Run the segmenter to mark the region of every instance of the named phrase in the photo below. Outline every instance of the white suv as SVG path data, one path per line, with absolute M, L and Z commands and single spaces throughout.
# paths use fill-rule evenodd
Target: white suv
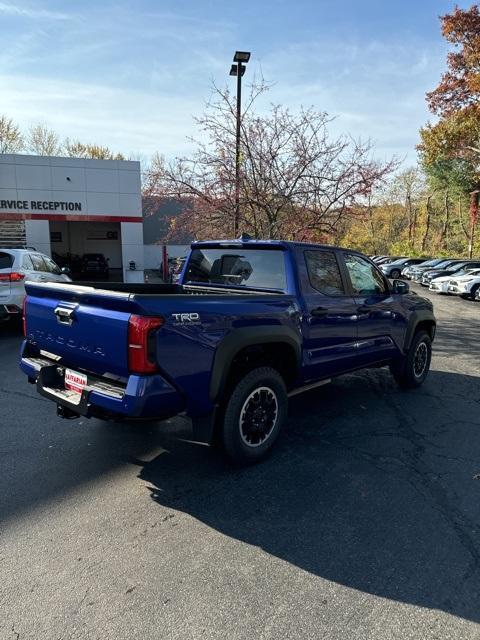
M 466 279 L 469 283 L 471 277 L 472 279 L 480 275 L 480 268 L 469 268 L 459 272 L 454 276 L 451 274 L 446 276 L 436 277 L 430 282 L 429 289 L 436 293 L 453 293 L 449 290 L 450 282 L 453 280 L 459 282 Z
M 20 317 L 25 296 L 25 281 L 45 282 L 50 281 L 71 281 L 70 277 L 48 256 L 31 249 L 6 249 L 0 248 L 0 320 L 4 320 L 10 317 Z
M 448 287 L 448 293 L 456 295 L 459 295 L 464 298 L 470 298 L 474 300 L 478 291 L 480 291 L 480 269 L 475 269 L 460 277 L 454 277 L 449 280 Z

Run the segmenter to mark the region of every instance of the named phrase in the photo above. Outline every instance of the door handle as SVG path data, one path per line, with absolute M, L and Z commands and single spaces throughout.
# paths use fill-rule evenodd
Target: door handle
M 329 309 L 320 306 L 311 310 L 311 315 L 317 317 L 324 317 L 329 314 Z
M 371 308 L 369 306 L 365 305 L 360 305 L 357 309 L 357 313 L 361 314 L 363 315 L 368 314 L 371 312 Z
M 54 313 L 56 315 L 58 323 L 70 326 L 72 325 L 74 319 L 73 314 L 76 308 L 65 308 L 59 306 L 55 308 Z

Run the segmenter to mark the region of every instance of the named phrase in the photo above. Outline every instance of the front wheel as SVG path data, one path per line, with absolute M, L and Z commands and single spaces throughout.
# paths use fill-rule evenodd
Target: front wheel
M 236 384 L 225 406 L 223 424 L 221 430 L 221 440 L 225 451 L 230 459 L 239 464 L 250 464 L 258 461 L 265 457 L 274 444 L 287 417 L 288 399 L 284 382 L 280 374 L 275 369 L 268 367 L 263 367 L 252 370 L 248 373 Z
M 398 269 L 393 269 L 391 273 L 391 279 L 396 279 L 400 278 L 401 275 L 401 271 Z
M 431 339 L 428 333 L 424 331 L 418 331 L 415 335 L 407 354 L 394 362 L 390 366 L 391 372 L 399 386 L 405 389 L 413 389 L 421 386 L 427 377 L 430 366 L 432 350 L 432 346 Z
M 478 292 L 480 291 L 480 284 L 475 284 L 472 288 L 470 292 L 469 297 L 471 300 L 475 300 Z

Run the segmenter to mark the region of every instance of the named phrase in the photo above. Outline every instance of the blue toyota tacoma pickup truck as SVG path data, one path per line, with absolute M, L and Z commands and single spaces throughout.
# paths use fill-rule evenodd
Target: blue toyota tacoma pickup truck
M 332 377 L 361 368 L 388 366 L 399 385 L 410 389 L 422 384 L 428 373 L 436 324 L 431 302 L 409 291 L 407 282 L 388 280 L 369 259 L 355 251 L 327 246 L 279 241 L 240 240 L 193 243 L 178 284 L 58 283 L 26 283 L 25 336 L 21 351 L 21 368 L 42 395 L 56 403 L 58 415 L 68 418 L 83 416 L 112 420 L 161 419 L 185 412 L 192 419 L 195 439 L 221 445 L 228 456 L 239 464 L 258 461 L 270 450 L 287 418 L 288 397 L 329 381 Z

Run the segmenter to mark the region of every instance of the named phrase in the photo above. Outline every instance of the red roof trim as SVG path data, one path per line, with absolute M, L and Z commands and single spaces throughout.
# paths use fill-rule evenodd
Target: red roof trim
M 68 221 L 75 222 L 79 221 L 92 222 L 132 222 L 139 223 L 143 222 L 143 217 L 139 216 L 118 216 L 96 215 L 86 215 L 40 214 L 8 212 L 0 212 L 0 220 L 37 220 L 60 221 Z

